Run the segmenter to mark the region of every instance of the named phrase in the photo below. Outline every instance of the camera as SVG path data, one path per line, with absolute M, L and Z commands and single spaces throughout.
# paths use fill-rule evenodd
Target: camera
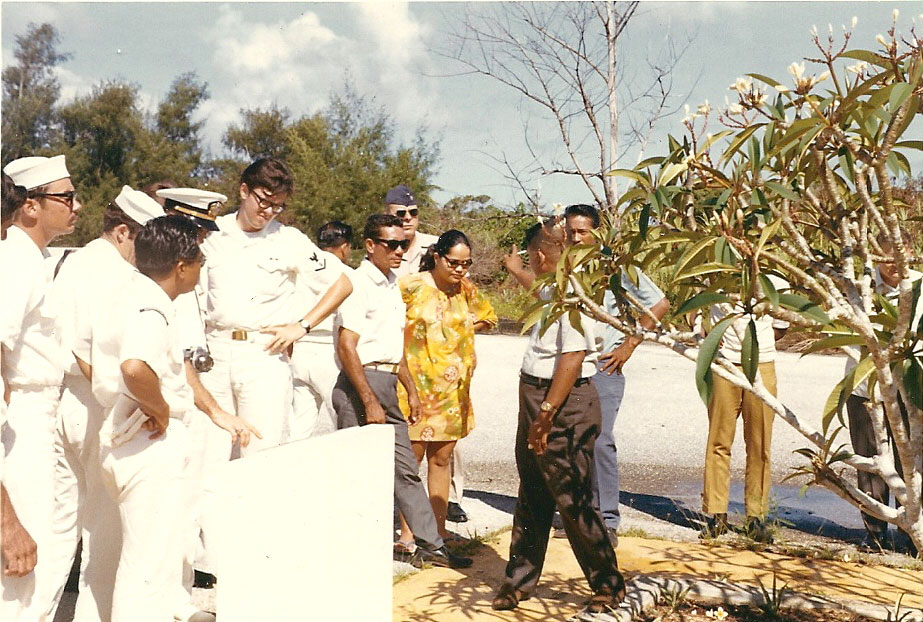
M 193 348 L 188 348 L 183 350 L 184 359 L 191 362 L 194 369 L 200 373 L 205 373 L 212 369 L 214 365 L 214 361 L 207 348 L 200 347 Z

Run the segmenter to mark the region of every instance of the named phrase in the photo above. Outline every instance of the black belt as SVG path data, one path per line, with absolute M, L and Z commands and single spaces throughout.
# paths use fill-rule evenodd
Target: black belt
M 521 372 L 520 378 L 523 383 L 537 388 L 546 388 L 550 387 L 552 383 L 552 379 L 540 378 Z M 575 381 L 573 385 L 575 387 L 579 387 L 590 383 L 591 378 L 587 377 L 588 378 L 580 378 Z

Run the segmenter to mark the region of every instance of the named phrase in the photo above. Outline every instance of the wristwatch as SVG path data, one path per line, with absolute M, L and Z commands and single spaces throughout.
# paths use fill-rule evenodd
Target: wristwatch
M 299 321 L 299 325 L 303 328 L 305 329 L 305 334 L 309 333 L 312 327 L 310 323 L 307 320 L 303 319 Z
M 540 406 L 540 412 L 545 413 L 551 413 L 556 412 L 557 408 L 547 401 L 543 401 Z

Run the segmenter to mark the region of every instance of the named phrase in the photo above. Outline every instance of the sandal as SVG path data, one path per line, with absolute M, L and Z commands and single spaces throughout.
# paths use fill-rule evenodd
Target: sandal
M 414 541 L 406 542 L 398 540 L 393 543 L 393 559 L 396 561 L 400 561 L 405 562 L 409 560 L 417 550 L 417 546 Z
M 519 602 L 530 598 L 530 594 L 525 593 L 513 587 L 507 583 L 503 583 L 491 603 L 492 609 L 502 611 L 513 610 L 518 606 Z

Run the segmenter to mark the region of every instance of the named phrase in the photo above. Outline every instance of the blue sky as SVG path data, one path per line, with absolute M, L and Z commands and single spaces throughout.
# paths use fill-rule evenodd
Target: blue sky
M 154 107 L 178 74 L 194 70 L 209 86 L 211 98 L 201 109 L 207 141 L 214 154 L 221 153 L 220 136 L 227 123 L 236 120 L 239 108 L 276 104 L 290 108 L 295 116 L 317 112 L 349 75 L 362 95 L 373 96 L 395 118 L 399 138 L 408 143 L 422 125 L 441 140 L 441 158 L 434 182 L 443 189 L 433 196 L 442 201 L 459 194 L 489 194 L 500 204 L 513 205 L 523 198 L 492 157 L 502 153 L 518 165 L 529 162 L 522 121 L 529 120 L 529 143 L 550 158 L 557 144 L 552 127 L 542 123 L 528 103 L 488 78 L 457 75 L 461 68 L 431 51 L 445 41 L 445 32 L 459 22 L 465 10 L 479 10 L 482 6 L 457 3 L 34 3 L 3 1 L 1 9 L 3 66 L 11 63 L 13 38 L 31 22 L 52 22 L 61 34 L 60 50 L 74 54 L 58 71 L 64 100 L 89 91 L 93 85 L 105 79 L 124 78 L 139 85 L 144 106 Z M 893 8 L 901 9 L 900 26 L 908 30 L 913 16 L 922 28 L 921 2 L 644 2 L 621 41 L 620 60 L 636 79 L 644 78 L 645 60 L 657 56 L 668 42 L 692 41 L 675 74 L 676 107 L 686 100 L 694 108 L 705 100 L 722 105 L 730 83 L 746 72 L 759 72 L 788 82 L 787 65 L 815 54 L 808 31 L 813 24 L 824 33 L 829 22 L 837 32 L 857 16 L 853 47 L 874 48 L 876 35 L 889 29 Z M 548 177 L 541 179 L 541 199 L 547 204 L 586 201 L 588 192 L 574 181 Z M 656 155 L 667 132 L 680 133 L 681 111 L 658 124 L 645 155 Z M 633 151 L 620 164 L 629 168 L 638 158 Z

